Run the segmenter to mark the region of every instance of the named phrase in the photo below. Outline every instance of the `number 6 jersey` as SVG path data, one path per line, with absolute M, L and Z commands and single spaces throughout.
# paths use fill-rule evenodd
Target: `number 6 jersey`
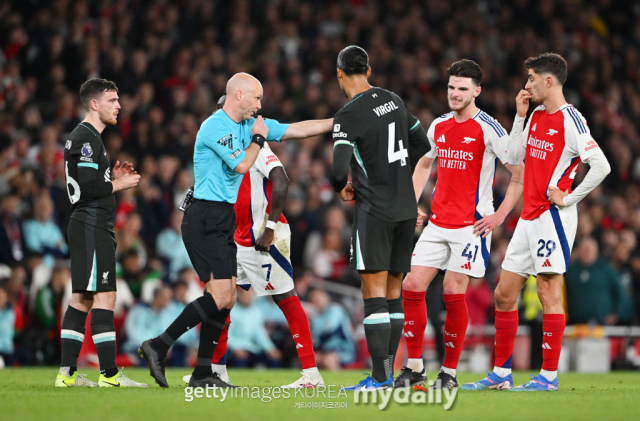
M 116 205 L 115 198 L 112 194 L 111 172 L 109 160 L 99 132 L 89 122 L 82 122 L 73 130 L 65 144 L 64 161 L 67 192 L 72 205 L 73 212 L 70 218 L 103 229 L 112 230 L 114 225 Z

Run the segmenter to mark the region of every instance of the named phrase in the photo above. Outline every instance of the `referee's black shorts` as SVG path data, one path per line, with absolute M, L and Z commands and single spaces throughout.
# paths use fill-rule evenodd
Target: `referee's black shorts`
M 72 292 L 77 293 L 102 292 L 116 291 L 116 241 L 114 232 L 97 227 L 71 218 L 67 230 L 71 262 Z
M 200 279 L 205 283 L 211 279 L 230 279 L 237 274 L 237 262 L 236 258 L 237 248 L 234 238 L 235 228 L 235 212 L 233 204 L 195 199 L 191 205 L 186 209 L 181 226 L 182 236 L 191 261 Z
M 411 269 L 411 261 L 413 246 L 413 239 L 415 231 L 416 219 L 396 222 L 390 222 L 382 220 L 356 207 L 352 232 L 350 268 L 358 270 L 364 270 L 377 272 L 386 271 L 400 273 L 408 273 Z

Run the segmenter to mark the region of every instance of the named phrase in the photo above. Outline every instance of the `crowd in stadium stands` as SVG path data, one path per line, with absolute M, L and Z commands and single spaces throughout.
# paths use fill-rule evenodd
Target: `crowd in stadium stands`
M 192 152 L 199 124 L 215 110 L 228 78 L 236 72 L 249 72 L 261 80 L 264 90 L 261 115 L 284 122 L 331 117 L 347 102 L 335 79 L 337 53 L 348 44 L 358 44 L 368 50 L 372 68 L 371 84 L 397 92 L 427 129 L 434 117 L 447 112 L 445 69 L 454 61 L 465 57 L 477 61 L 485 73 L 477 105 L 510 130 L 515 112 L 515 95 L 526 84 L 523 60 L 548 50 L 562 54 L 570 65 L 564 96 L 584 114 L 592 134 L 608 156 L 613 171 L 599 188 L 579 204 L 579 225 L 572 263 L 566 276 L 568 323 L 637 324 L 640 306 L 640 7 L 633 2 L 564 0 L 466 1 L 434 0 L 425 1 L 363 0 L 317 2 L 308 0 L 208 1 L 55 0 L 44 2 L 1 2 L 0 12 L 0 354 L 6 364 L 56 364 L 59 357 L 60 321 L 71 291 L 66 234 L 71 208 L 64 179 L 63 150 L 66 136 L 85 116 L 77 95 L 80 83 L 97 76 L 117 82 L 122 107 L 117 126 L 106 128 L 102 137 L 113 166 L 116 160 L 133 162 L 142 178 L 137 188 L 117 193 L 118 297 L 116 312 L 120 358 L 138 364 L 133 355 L 140 341 L 159 333 L 202 289 L 181 240 L 179 202 L 192 182 Z M 291 181 L 285 213 L 292 230 L 291 256 L 297 288 L 309 315 L 319 363 L 328 368 L 357 364 L 361 358 L 354 324 L 362 315 L 343 305 L 344 296 L 318 287 L 318 279 L 359 287 L 359 278 L 348 267 L 352 205 L 340 202 L 328 180 L 333 143 L 329 135 L 273 146 Z M 271 301 L 241 296 L 231 318 L 229 359 L 242 366 L 259 360 L 271 366 L 295 361 L 295 350 Z M 487 278 L 474 281 L 467 294 L 472 325 L 492 323 L 492 293 L 504 254 L 520 213 L 519 205 L 495 232 Z M 174 346 L 173 364 L 189 364 L 197 338 L 195 330 Z M 507 189 L 510 174 L 500 169 L 495 180 L 496 208 Z M 264 331 L 247 328 L 245 317 L 263 317 Z M 436 169 L 420 203 L 428 210 Z M 537 310 L 524 319 L 542 317 Z

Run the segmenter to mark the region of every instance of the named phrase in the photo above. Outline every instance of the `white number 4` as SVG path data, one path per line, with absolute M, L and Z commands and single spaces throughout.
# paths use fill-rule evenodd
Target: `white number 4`
M 388 145 L 388 160 L 390 164 L 396 161 L 400 160 L 402 166 L 406 166 L 406 159 L 408 155 L 407 149 L 403 149 L 403 141 L 398 139 L 399 146 L 399 150 L 395 152 L 395 122 L 389 124 Z

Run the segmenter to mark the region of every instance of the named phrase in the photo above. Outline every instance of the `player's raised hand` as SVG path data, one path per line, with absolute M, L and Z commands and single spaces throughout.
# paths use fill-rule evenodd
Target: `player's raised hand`
M 338 193 L 340 197 L 343 201 L 353 201 L 355 197 L 355 191 L 351 182 L 348 182 L 344 189 Z
M 532 97 L 532 95 L 528 90 L 522 89 L 518 94 L 516 98 L 517 114 L 520 117 L 525 117 L 527 113 L 529 106 L 529 102 Z
M 549 186 L 548 190 L 547 195 L 548 200 L 553 204 L 559 206 L 564 207 L 564 198 L 569 194 L 568 190 L 564 192 L 555 186 Z
M 424 225 L 424 220 L 425 220 L 427 216 L 428 215 L 419 208 L 421 207 L 418 207 L 417 210 L 418 214 L 417 218 L 416 227 L 420 227 Z
M 271 244 L 272 244 L 274 237 L 274 231 L 270 228 L 265 228 L 265 229 L 261 236 L 256 240 L 255 249 L 260 252 L 268 252 Z
M 252 128 L 252 135 L 258 134 L 262 136 L 266 139 L 269 131 L 268 127 L 266 126 L 262 117 L 263 116 L 258 116 L 255 120 L 255 121 Z
M 134 173 L 133 164 L 128 162 L 129 161 L 125 161 L 121 164 L 119 160 L 118 160 L 114 166 L 113 171 L 113 175 L 115 180 L 121 177 L 126 174 L 129 174 Z
M 480 235 L 485 239 L 493 230 L 504 222 L 505 216 L 498 213 L 493 214 L 488 216 L 484 215 L 482 219 L 478 221 L 474 224 L 474 235 Z

